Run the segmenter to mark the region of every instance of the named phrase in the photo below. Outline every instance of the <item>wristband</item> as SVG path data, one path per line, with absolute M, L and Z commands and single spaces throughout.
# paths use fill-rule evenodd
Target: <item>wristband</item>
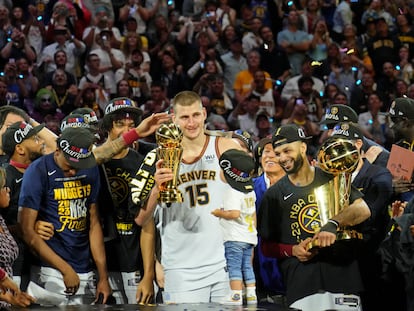
M 324 231 L 334 233 L 332 234 L 336 234 L 339 223 L 337 221 L 330 219 L 329 219 L 327 223 L 325 225 L 321 227 L 320 231 Z
M 132 129 L 126 133 L 123 134 L 122 137 L 123 138 L 126 145 L 130 145 L 134 142 L 140 138 L 140 137 L 136 131 L 135 129 Z

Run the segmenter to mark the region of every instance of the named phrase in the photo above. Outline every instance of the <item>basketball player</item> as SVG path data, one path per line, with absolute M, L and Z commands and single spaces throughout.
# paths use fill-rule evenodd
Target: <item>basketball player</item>
M 335 243 L 338 226 L 354 225 L 362 222 L 370 216 L 370 210 L 362 198 L 362 194 L 356 190 L 351 190 L 350 205 L 332 218 L 316 232 L 320 224 L 318 207 L 314 193 L 315 188 L 328 182 L 333 176 L 316 167 L 310 166 L 306 156 L 307 146 L 305 142 L 307 138 L 301 128 L 294 124 L 280 126 L 276 131 L 272 139 L 276 159 L 287 174 L 268 190 L 262 200 L 258 214 L 258 230 L 262 240 L 262 249 L 265 256 L 278 258 L 280 266 L 286 287 L 286 296 L 288 304 L 292 307 L 307 311 L 331 309 L 342 310 L 362 310 L 358 293 L 363 289 L 357 264 L 353 256 L 346 256 L 352 253 L 347 244 L 341 243 Z M 309 251 L 308 247 L 312 240 L 317 240 L 319 244 L 318 250 Z
M 218 161 L 221 154 L 228 149 L 241 149 L 240 145 L 230 138 L 209 136 L 204 133 L 204 125 L 207 115 L 200 98 L 196 93 L 189 91 L 184 91 L 177 94 L 173 101 L 173 122 L 181 127 L 184 137 L 182 141 L 183 155 L 179 170 L 178 183 L 178 188 L 182 193 L 184 198 L 183 203 L 172 203 L 169 208 L 162 204 L 157 206 L 160 215 L 159 226 L 161 241 L 161 263 L 164 269 L 165 276 L 164 303 L 197 303 L 220 302 L 226 299 L 229 294 L 229 282 L 224 254 L 223 238 L 219 220 L 211 214 L 213 210 L 220 207 L 225 187 L 219 176 L 220 168 Z M 171 168 L 161 168 L 162 160 L 158 160 L 156 167 L 155 179 L 157 186 L 154 187 L 149 199 L 147 208 L 154 208 L 159 191 L 159 185 L 173 179 Z

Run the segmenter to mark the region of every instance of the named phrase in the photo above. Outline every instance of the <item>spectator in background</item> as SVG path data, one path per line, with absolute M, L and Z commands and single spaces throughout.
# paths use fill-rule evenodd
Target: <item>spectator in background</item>
M 334 41 L 339 44 L 341 43 L 344 37 L 343 34 L 345 26 L 348 25 L 352 24 L 352 18 L 353 14 L 351 8 L 351 0 L 342 0 L 338 6 L 336 7 L 333 18 L 333 25 L 332 32 L 331 34 Z
M 299 96 L 292 96 L 287 103 L 285 108 L 283 112 L 284 118 L 289 118 L 293 112 L 295 105 L 302 104 L 306 106 L 307 115 L 307 119 L 311 121 L 316 124 L 320 122 L 323 115 L 323 109 L 320 97 L 318 93 L 314 91 L 313 86 L 314 83 L 312 77 L 303 76 L 298 80 Z
M 253 141 L 258 141 L 258 130 L 256 126 L 256 120 L 257 114 L 259 110 L 260 97 L 252 94 L 245 98 L 243 102 L 237 104 L 233 111 L 228 115 L 227 122 L 231 129 L 240 129 L 249 133 Z
M 155 11 L 149 10 L 143 6 L 138 2 L 134 0 L 129 0 L 125 2 L 124 6 L 121 7 L 119 11 L 119 18 L 120 22 L 126 24 L 129 18 L 133 18 L 136 22 L 137 26 L 136 32 L 140 34 L 145 34 L 147 26 L 146 23 L 149 19 L 151 15 L 155 14 Z
M 229 48 L 231 50 L 225 54 L 221 56 L 221 60 L 224 65 L 224 73 L 223 71 L 225 85 L 225 89 L 228 93 L 233 100 L 235 97 L 235 93 L 233 87 L 237 76 L 239 72 L 246 70 L 248 67 L 247 61 L 242 52 L 242 42 L 239 37 L 235 37 L 231 40 Z
M 111 94 L 113 95 L 115 84 L 115 71 L 121 68 L 125 65 L 125 59 L 124 55 L 121 50 L 113 47 L 110 38 L 112 36 L 112 32 L 104 30 L 97 35 L 95 40 L 98 46 L 99 47 L 89 52 L 92 54 L 96 54 L 100 60 L 100 64 L 99 71 L 107 77 L 110 82 L 112 86 L 111 90 Z
M 350 105 L 354 110 L 358 114 L 368 111 L 367 105 L 369 96 L 375 92 L 377 87 L 372 74 L 368 72 L 363 72 L 360 84 L 356 83 L 355 87 L 351 90 Z
M 94 89 L 96 94 L 95 96 L 99 106 L 99 109 L 103 111 L 105 110 L 107 102 L 110 98 L 110 94 L 114 94 L 116 91 L 114 81 L 110 79 L 110 77 L 101 73 L 100 68 L 101 68 L 100 59 L 98 55 L 94 53 L 89 53 L 86 58 L 86 65 L 87 71 L 84 76 L 80 79 L 78 87 L 80 91 L 84 90 L 87 85 L 91 85 Z
M 13 28 L 10 26 L 7 30 L 7 35 L 2 39 L 6 41 L 5 46 L 1 48 L 0 52 L 0 56 L 4 59 L 17 59 L 21 57 L 26 57 L 30 62 L 35 62 L 36 58 L 36 53 L 33 47 L 29 43 L 23 31 L 15 27 Z
M 203 70 L 202 69 L 203 74 L 194 85 L 193 87 L 193 91 L 197 93 L 201 96 L 206 96 L 204 95 L 208 92 L 209 86 L 209 80 L 212 75 L 220 75 L 222 74 L 221 65 L 219 68 L 219 63 L 213 59 L 208 59 L 205 63 Z
M 290 64 L 286 53 L 275 41 L 274 35 L 270 27 L 264 26 L 259 29 L 259 33 L 261 37 L 263 42 L 260 46 L 258 50 L 260 54 L 260 65 L 261 69 L 269 73 L 272 79 L 275 80 L 276 87 L 281 87 L 286 80 L 290 74 Z
M 326 84 L 329 75 L 333 69 L 340 66 L 341 56 L 340 48 L 338 44 L 333 42 L 327 46 L 327 58 L 321 61 L 322 62 L 316 61 L 312 62 L 313 66 L 313 75 L 322 81 Z
M 318 66 L 313 66 L 314 61 L 309 58 L 305 58 L 302 64 L 301 70 L 300 74 L 292 77 L 287 80 L 285 85 L 282 90 L 281 97 L 284 102 L 286 102 L 294 96 L 299 96 L 300 94 L 298 83 L 299 79 L 303 77 L 310 77 L 313 81 L 313 89 L 319 94 L 324 91 L 324 83 L 320 79 L 313 75 L 314 68 Z
M 247 55 L 251 50 L 256 49 L 262 44 L 262 39 L 259 31 L 263 24 L 261 19 L 257 17 L 253 17 L 249 22 L 249 31 L 244 34 L 242 38 L 243 54 Z
M 238 73 L 235 79 L 233 87 L 234 93 L 235 94 L 234 99 L 239 103 L 243 102 L 245 98 L 249 96 L 254 88 L 253 81 L 254 83 L 254 76 L 255 72 L 261 70 L 260 65 L 260 56 L 259 51 L 253 50 L 248 53 L 247 58 L 247 62 L 248 68 Z M 272 89 L 273 85 L 269 73 L 265 72 L 265 85 L 266 89 Z
M 79 40 L 71 34 L 67 28 L 63 26 L 55 26 L 54 31 L 54 40 L 55 42 L 48 45 L 43 49 L 40 57 L 39 64 L 44 64 L 46 73 L 55 71 L 57 67 L 54 57 L 57 50 L 61 50 L 65 51 L 66 55 L 66 63 L 64 69 L 76 77 L 76 68 L 79 63 L 79 59 L 81 55 L 85 52 L 86 48 L 85 43 Z
M 316 24 L 319 20 L 323 19 L 324 20 L 321 15 L 320 7 L 320 3 L 316 0 L 307 0 L 303 11 L 300 15 L 301 18 L 304 26 L 302 30 L 310 34 L 312 34 L 316 28 Z M 327 27 L 326 25 L 326 29 L 328 29 Z
M 414 72 L 413 65 L 411 62 L 412 58 L 408 58 L 410 57 L 410 53 L 409 49 L 405 43 L 404 45 L 400 47 L 399 52 L 399 61 L 396 65 L 396 69 L 398 70 L 398 78 L 404 80 L 407 84 L 411 84 L 414 80 Z M 414 42 L 414 38 L 413 36 L 413 40 Z
M 33 5 L 28 5 L 28 16 L 22 28 L 23 32 L 26 36 L 29 43 L 34 49 L 38 58 L 40 57 L 42 49 L 44 45 L 45 38 L 46 32 L 44 21 L 42 16 L 37 7 Z M 22 12 L 22 18 L 24 18 L 24 12 Z
M 412 24 L 409 21 L 406 15 L 402 14 L 399 14 L 396 18 L 397 32 L 397 36 L 402 45 L 406 47 L 407 48 L 409 53 L 408 58 L 409 63 L 413 60 L 414 56 L 414 32 L 412 28 Z
M 42 88 L 36 93 L 36 97 L 34 103 L 34 110 L 31 116 L 33 119 L 40 123 L 45 123 L 45 118 L 50 115 L 56 117 L 59 122 L 66 116 L 58 107 L 55 101 L 52 91 L 46 88 Z
M 47 88 L 52 92 L 54 101 L 57 105 L 57 107 L 63 114 L 67 115 L 75 108 L 74 104 L 78 90 L 76 86 L 68 84 L 67 77 L 63 69 L 56 69 L 53 76 L 52 83 L 51 87 Z
M 75 75 L 66 70 L 67 60 L 67 55 L 65 51 L 59 49 L 53 53 L 53 60 L 56 67 L 56 69 L 60 69 L 65 71 L 65 73 L 67 76 L 68 83 L 71 87 L 71 85 L 75 85 L 77 84 Z M 47 72 L 44 74 L 42 83 L 42 87 L 46 87 L 51 85 L 54 73 L 54 69 L 53 71 Z
M 332 39 L 330 38 L 330 34 L 325 21 L 322 19 L 320 19 L 315 21 L 314 27 L 311 32 L 313 35 L 312 40 L 310 46 L 310 50 L 308 54 L 310 58 L 316 61 L 320 62 L 325 60 L 328 56 L 328 46 L 332 43 Z M 315 2 L 315 0 L 309 0 L 309 2 Z
M 189 85 L 188 79 L 187 75 L 183 71 L 183 67 L 179 64 L 174 56 L 170 52 L 166 51 L 163 52 L 161 57 L 162 63 L 162 70 L 156 75 L 151 77 L 155 80 L 161 81 L 165 85 L 167 94 L 167 98 L 172 99 L 174 95 L 181 91 L 188 89 Z
M 222 75 L 218 74 L 212 74 L 207 78 L 207 82 L 208 90 L 204 95 L 208 97 L 210 100 L 211 107 L 213 112 L 226 118 L 227 118 L 228 114 L 233 110 L 233 102 L 226 91 L 224 85 L 224 79 Z
M 376 19 L 376 36 L 370 40 L 367 44 L 367 48 L 368 54 L 372 61 L 375 74 L 377 80 L 384 74 L 383 69 L 383 65 L 388 62 L 395 65 L 398 61 L 398 52 L 401 44 L 398 38 L 391 33 L 385 18 L 381 17 Z M 387 101 L 384 101 L 385 106 Z
M 218 6 L 216 12 L 216 16 L 218 21 L 221 25 L 221 29 L 223 30 L 228 26 L 233 26 L 233 28 L 236 24 L 237 13 L 235 9 L 228 3 L 232 1 L 224 0 L 219 0 L 218 2 Z
M 84 30 L 82 35 L 82 39 L 86 46 L 89 50 L 93 50 L 99 48 L 99 45 L 97 41 L 97 35 L 101 33 L 104 29 L 112 34 L 108 38 L 111 42 L 111 46 L 119 49 L 121 45 L 121 34 L 118 28 L 113 26 L 113 20 L 110 16 L 109 11 L 107 6 L 99 6 L 94 10 L 95 14 L 91 25 Z
M 150 93 L 150 98 L 140 107 L 143 112 L 143 118 L 154 113 L 166 111 L 170 106 L 170 102 L 166 95 L 166 91 L 165 86 L 161 83 L 156 81 L 152 83 Z
M 341 67 L 333 69 L 330 74 L 328 78 L 328 83 L 336 84 L 343 93 L 347 94 L 348 99 L 349 98 L 353 89 L 356 85 L 356 82 L 361 80 L 362 76 L 362 71 L 357 68 L 359 67 L 353 66 L 351 56 L 347 53 L 342 53 L 341 58 Z
M 221 57 L 222 56 L 230 51 L 230 44 L 232 43 L 233 39 L 235 39 L 238 34 L 237 34 L 234 26 L 233 25 L 229 25 L 225 27 L 224 27 L 221 34 L 220 35 L 217 43 L 215 47 L 215 48 Z
M 124 40 L 121 46 L 121 51 L 123 52 L 125 59 L 126 64 L 131 63 L 132 61 L 132 52 L 136 50 L 140 50 L 143 56 L 143 59 L 141 64 L 142 70 L 148 72 L 150 71 L 151 59 L 148 53 L 149 52 L 144 51 L 142 43 L 142 38 L 138 33 L 134 32 L 127 32 L 125 36 L 124 35 Z
M 396 90 L 397 80 L 396 75 L 397 77 L 398 72 L 393 64 L 393 63 L 386 61 L 382 66 L 382 70 L 381 75 L 377 76 L 378 78 L 376 79 L 377 83 L 377 91 L 383 103 L 383 111 L 388 111 L 392 101 L 396 98 Z
M 122 79 L 127 80 L 132 90 L 132 98 L 137 101 L 142 101 L 149 96 L 149 92 L 152 81 L 152 79 L 148 72 L 142 68 L 142 63 L 144 59 L 143 51 L 136 49 L 132 51 L 131 61 L 127 63 L 125 67 L 117 70 L 115 74 L 115 82 L 118 83 Z
M 279 93 L 272 88 L 266 88 L 266 78 L 265 71 L 259 70 L 254 73 L 254 87 L 252 91 L 252 94 L 260 97 L 259 109 L 259 113 L 264 112 L 270 118 L 276 122 L 281 120 L 284 107 L 282 104 Z
M 287 20 L 287 25 L 285 29 L 278 33 L 277 38 L 277 43 L 284 49 L 288 56 L 289 61 L 291 66 L 291 71 L 292 75 L 296 75 L 300 74 L 300 69 L 303 62 L 305 58 L 306 52 L 309 50 L 312 38 L 309 34 L 299 29 L 299 13 L 295 10 L 291 10 L 288 15 Z
M 390 132 L 389 123 L 387 120 L 386 114 L 381 111 L 383 104 L 380 99 L 378 95 L 374 92 L 369 95 L 367 100 L 368 106 L 368 111 L 359 114 L 358 119 L 358 124 L 361 129 L 364 133 L 364 136 L 382 146 L 387 146 L 391 136 Z

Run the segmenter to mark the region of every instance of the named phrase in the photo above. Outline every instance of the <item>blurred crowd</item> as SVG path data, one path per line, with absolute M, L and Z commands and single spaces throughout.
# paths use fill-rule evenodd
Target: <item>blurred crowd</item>
M 246 1 L 164 0 L 91 1 L 81 0 L 21 1 L 3 1 L 0 10 L 0 105 L 13 105 L 23 109 L 33 118 L 59 135 L 59 122 L 75 108 L 90 107 L 101 118 L 109 99 L 122 96 L 130 97 L 138 102 L 145 115 L 168 110 L 173 96 L 181 90 L 193 90 L 201 96 L 209 114 L 207 128 L 215 130 L 228 130 L 241 129 L 249 132 L 255 143 L 272 132 L 280 124 L 295 123 L 304 127 L 309 135 L 318 137 L 323 129 L 318 125 L 324 113 L 332 104 L 348 104 L 360 115 L 358 122 L 367 137 L 388 148 L 393 140 L 385 114 L 394 98 L 404 96 L 412 97 L 414 34 L 411 28 L 414 14 L 413 5 L 410 1 L 369 0 L 336 2 L 332 0 L 271 1 L 261 0 Z

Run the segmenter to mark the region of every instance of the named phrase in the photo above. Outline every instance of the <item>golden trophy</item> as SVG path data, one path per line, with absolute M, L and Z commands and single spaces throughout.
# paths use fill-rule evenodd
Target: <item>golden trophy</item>
M 325 141 L 321 146 L 317 154 L 317 158 L 320 168 L 324 171 L 333 174 L 334 178 L 324 185 L 317 187 L 314 191 L 318 207 L 320 222 L 320 227 L 315 229 L 318 230 L 328 222 L 328 220 L 336 215 L 349 205 L 349 199 L 351 191 L 351 177 L 352 173 L 357 167 L 360 158 L 360 154 L 353 141 L 342 138 L 332 137 Z M 354 230 L 343 227 L 338 227 L 336 240 L 358 239 L 362 239 L 362 234 Z M 309 250 L 318 246 L 318 240 L 314 240 L 309 246 Z
M 183 152 L 183 149 L 181 145 L 183 134 L 179 126 L 173 123 L 165 123 L 159 127 L 155 134 L 158 147 L 156 150 L 157 158 L 159 159 L 163 159 L 163 167 L 171 169 L 175 178 L 161 185 L 158 198 L 158 202 L 163 203 L 167 203 L 167 207 L 172 203 L 179 202 L 183 202 L 183 197 L 181 192 L 177 188 L 177 180 L 179 172 L 179 168 Z

